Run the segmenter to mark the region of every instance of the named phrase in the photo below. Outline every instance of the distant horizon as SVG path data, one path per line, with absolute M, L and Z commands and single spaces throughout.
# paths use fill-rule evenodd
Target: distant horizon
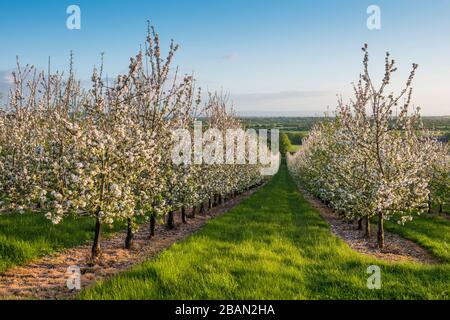
M 278 118 L 276 117 L 283 118 L 317 118 L 330 117 L 334 117 L 332 108 L 330 110 L 330 114 L 325 116 L 325 112 L 319 112 L 307 111 L 304 113 L 294 111 L 290 112 L 289 111 L 277 112 L 275 111 L 271 112 L 269 111 L 258 114 L 251 111 L 245 112 L 236 112 L 236 116 L 243 118 L 253 118 L 251 117 L 260 118 Z M 450 117 L 450 114 L 435 115 L 431 115 L 425 114 L 421 111 L 421 117 L 433 118 L 434 117 L 441 118 Z
M 251 115 L 247 116 L 243 116 L 238 114 L 237 117 L 242 118 L 326 118 L 326 116 L 267 116 L 259 116 L 255 115 L 253 116 Z M 434 115 L 436 116 L 421 115 L 422 118 L 450 118 L 450 115 Z M 331 118 L 335 116 L 330 116 Z

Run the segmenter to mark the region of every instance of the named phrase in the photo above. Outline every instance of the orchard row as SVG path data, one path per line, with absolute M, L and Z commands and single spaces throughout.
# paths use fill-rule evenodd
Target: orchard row
M 179 77 L 178 72 L 171 72 L 171 65 L 178 46 L 171 44 L 166 57 L 162 58 L 159 35 L 149 27 L 145 48 L 130 60 L 128 72 L 112 80 L 105 79 L 103 65 L 93 70 L 90 89 L 86 89 L 76 80 L 71 61 L 68 75 L 50 70 L 39 72 L 32 66 L 21 67 L 19 62 L 13 76 L 14 86 L 7 104 L 0 114 L 0 195 L 2 214 L 28 210 L 43 215 L 56 224 L 69 215 L 88 215 L 94 217 L 96 222 L 92 254 L 94 260 L 101 255 L 100 241 L 102 225 L 122 221 L 127 222 L 126 248 L 131 246 L 138 218 L 144 216 L 148 218 L 153 236 L 156 223 L 164 221 L 169 229 L 174 227 L 174 212 L 181 211 L 185 223 L 187 208 L 202 210 L 255 186 L 263 181 L 259 164 L 219 164 L 215 165 L 193 164 L 174 164 L 171 158 L 174 141 L 171 132 L 175 129 L 193 130 L 193 124 L 199 115 L 205 118 L 205 126 L 223 131 L 227 129 L 241 129 L 242 123 L 228 111 L 226 99 L 217 94 L 210 94 L 205 104 L 200 101 L 200 90 L 196 89 L 193 77 L 188 75 Z
M 395 217 L 402 224 L 413 219 L 413 216 L 430 210 L 431 201 L 441 204 L 450 202 L 450 162 L 448 145 L 437 141 L 422 125 L 418 109 L 411 110 L 412 83 L 418 65 L 414 65 L 403 89 L 398 94 L 386 93 L 392 75 L 396 70 L 394 61 L 386 54 L 384 76 L 380 86 L 376 87 L 369 73 L 368 67 L 369 57 L 366 45 L 363 49 L 364 55 L 364 70 L 354 88 L 354 97 L 348 104 L 340 100 L 334 117 L 314 127 L 308 138 L 304 140 L 303 148 L 293 155 L 288 155 L 288 166 L 292 175 L 300 185 L 321 199 L 337 212 L 347 218 L 358 221 L 359 229 L 365 221 L 366 236 L 370 237 L 370 222 L 372 217 L 376 217 L 378 224 L 377 240 L 380 248 L 384 247 L 384 234 L 383 221 Z

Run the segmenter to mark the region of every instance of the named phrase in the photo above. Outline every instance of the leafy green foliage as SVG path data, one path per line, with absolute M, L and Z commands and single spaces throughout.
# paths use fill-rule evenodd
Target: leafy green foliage
M 285 133 L 281 132 L 280 135 L 280 150 L 279 150 L 282 155 L 284 155 L 288 152 L 290 151 L 291 147 L 291 142 L 288 137 Z
M 308 135 L 306 133 L 299 131 L 287 131 L 286 134 L 293 145 L 300 145 L 302 144 L 302 140 Z

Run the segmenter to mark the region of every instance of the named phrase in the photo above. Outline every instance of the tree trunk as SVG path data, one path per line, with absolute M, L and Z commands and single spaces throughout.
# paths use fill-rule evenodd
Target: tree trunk
M 364 219 L 360 218 L 362 219 L 358 219 L 358 225 L 357 230 L 362 230 L 362 220 Z
M 200 206 L 200 208 L 199 213 L 202 214 L 204 213 L 204 202 L 202 202 Z
M 196 207 L 195 204 L 192 208 L 192 211 L 190 216 L 188 217 L 191 218 L 195 218 L 196 212 Z
M 432 204 L 431 197 L 431 193 L 429 193 L 428 198 L 428 213 L 431 214 Z
M 150 238 L 154 237 L 155 235 L 156 218 L 154 214 L 151 214 L 150 217 Z
M 439 205 L 439 212 L 440 214 L 443 213 L 443 206 L 441 202 Z
M 104 174 L 101 175 L 100 192 L 100 205 L 97 207 L 96 212 L 96 219 L 95 230 L 93 246 L 92 245 L 91 259 L 94 261 L 98 259 L 100 257 L 101 253 L 100 241 L 101 233 L 101 227 L 102 227 L 100 219 L 100 213 L 102 210 L 102 206 L 104 198 L 105 178 Z M 103 160 L 102 161 L 102 170 L 104 166 Z
M 218 205 L 224 204 L 223 203 L 223 198 L 221 194 L 219 194 L 218 197 Z
M 208 198 L 208 209 L 211 209 L 212 207 L 212 202 L 211 198 Z
M 169 229 L 173 229 L 175 228 L 174 217 L 174 212 L 172 211 L 171 210 L 168 214 L 167 224 L 167 228 Z
M 96 215 L 96 219 L 95 230 L 93 245 L 92 247 L 91 256 L 92 260 L 95 260 L 99 258 L 101 254 L 100 240 L 101 232 L 101 223 L 99 215 L 99 209 Z
M 378 231 L 377 236 L 378 246 L 380 249 L 384 248 L 384 225 L 383 227 L 384 219 L 383 214 L 380 210 L 378 213 Z
M 365 234 L 366 238 L 370 239 L 371 237 L 371 231 L 370 220 L 369 216 L 366 216 L 365 219 Z
M 125 248 L 127 249 L 131 249 L 133 242 L 134 235 L 132 227 L 132 222 L 130 218 L 128 218 L 127 221 L 127 235 L 125 241 Z
M 184 206 L 181 208 L 181 211 L 182 223 L 187 223 L 186 216 L 186 210 Z

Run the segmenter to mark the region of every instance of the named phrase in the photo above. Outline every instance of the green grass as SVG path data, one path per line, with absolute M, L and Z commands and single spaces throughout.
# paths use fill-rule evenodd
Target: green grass
M 297 152 L 301 147 L 301 145 L 291 145 L 288 151 L 291 152 Z
M 4 271 L 13 266 L 22 265 L 44 255 L 82 244 L 93 238 L 94 228 L 94 219 L 87 217 L 78 218 L 72 217 L 68 217 L 60 224 L 54 225 L 41 214 L 31 213 L 26 213 L 22 214 L 9 214 L 0 216 L 0 272 Z M 104 227 L 103 232 L 106 235 L 118 230 L 120 226 L 118 225 L 113 228 Z
M 413 221 L 409 222 L 403 226 L 399 225 L 395 220 L 387 221 L 386 226 L 387 230 L 398 234 L 419 244 L 425 248 L 437 258 L 447 263 L 450 263 L 450 220 L 443 217 L 433 216 L 426 214 L 422 214 L 422 215 L 414 217 Z
M 175 244 L 155 258 L 136 266 L 130 270 L 95 285 L 81 292 L 79 299 L 439 299 L 450 299 L 450 264 L 430 265 L 408 262 L 389 263 L 354 252 L 341 240 L 330 233 L 329 226 L 311 206 L 301 197 L 284 164 L 277 175 L 265 186 L 226 214 L 209 222 L 203 229 L 181 242 Z M 375 264 L 381 267 L 382 286 L 381 290 L 368 290 L 367 285 L 367 267 Z

